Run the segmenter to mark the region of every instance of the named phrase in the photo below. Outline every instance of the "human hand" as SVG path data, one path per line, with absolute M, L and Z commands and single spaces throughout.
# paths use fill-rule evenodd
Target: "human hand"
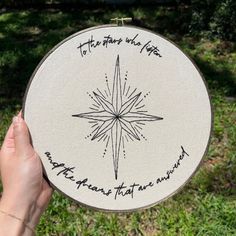
M 38 155 L 34 150 L 30 142 L 30 135 L 27 126 L 20 113 L 17 117 L 14 117 L 13 122 L 9 128 L 3 143 L 0 153 L 0 171 L 3 188 L 2 198 L 0 202 L 0 210 L 16 216 L 21 219 L 24 219 L 31 228 L 35 228 L 39 220 L 41 215 L 49 203 L 53 191 L 43 177 L 42 165 Z M 0 236 L 1 232 L 3 225 L 0 226 Z M 9 226 L 8 228 L 8 234 L 9 236 Z

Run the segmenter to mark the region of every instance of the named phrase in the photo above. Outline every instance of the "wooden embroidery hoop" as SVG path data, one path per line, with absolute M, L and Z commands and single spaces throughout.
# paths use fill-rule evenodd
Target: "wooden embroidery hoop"
M 56 186 L 53 182 L 49 180 L 52 186 L 63 194 L 72 199 L 80 204 L 91 207 L 95 209 L 104 211 L 121 212 L 127 212 L 136 210 L 141 209 L 145 209 L 157 204 L 165 200 L 180 191 L 186 183 L 190 181 L 191 177 L 193 176 L 200 166 L 201 163 L 204 156 L 207 152 L 210 140 L 210 136 L 212 129 L 212 122 L 213 124 L 212 117 L 212 109 L 210 101 L 209 94 L 207 88 L 206 83 L 201 73 L 193 61 L 187 56 L 174 43 L 164 37 L 145 29 L 140 28 L 133 26 L 123 26 L 123 20 L 121 25 L 119 24 L 103 25 L 90 28 L 84 30 L 76 33 L 67 38 L 54 47 L 49 53 L 47 53 L 35 70 L 31 77 L 26 90 L 25 96 L 23 102 L 23 114 L 25 117 L 25 111 L 28 93 L 30 89 L 31 85 L 32 82 L 36 74 L 47 58 L 52 54 L 61 46 L 66 42 L 73 38 L 88 32 L 92 32 L 93 30 L 100 29 L 105 29 L 121 27 L 125 27 L 130 29 L 134 29 L 141 30 L 145 32 L 148 32 L 161 38 L 167 41 L 172 45 L 173 45 L 180 50 L 183 55 L 187 57 L 194 67 L 198 72 L 201 78 L 205 85 L 206 90 L 209 101 L 210 109 L 210 130 L 208 140 L 203 154 L 200 159 L 201 159 L 199 163 L 195 168 L 195 169 L 192 173 L 176 190 L 159 200 L 142 206 L 130 209 L 111 209 L 107 208 L 97 207 L 94 205 L 87 204 L 82 201 L 79 200 L 72 197 L 61 189 Z M 44 169 L 44 172 L 45 176 L 48 176 L 46 169 Z M 34 141 L 34 137 L 32 137 L 33 139 L 33 143 Z

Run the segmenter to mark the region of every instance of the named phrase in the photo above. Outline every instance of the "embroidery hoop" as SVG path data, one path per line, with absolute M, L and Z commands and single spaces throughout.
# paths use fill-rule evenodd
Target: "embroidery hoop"
M 183 53 L 181 49 L 172 42 L 164 37 L 160 35 L 145 29 L 133 26 L 118 26 L 114 24 L 109 25 L 103 25 L 90 28 L 83 30 L 72 35 L 65 39 L 54 47 L 51 51 L 49 51 L 42 60 L 37 67 L 31 77 L 27 87 L 23 103 L 23 113 L 25 117 L 25 113 L 27 98 L 28 94 L 31 87 L 31 84 L 35 77 L 38 71 L 51 54 L 53 54 L 59 47 L 63 46 L 63 44 L 76 37 L 86 33 L 91 32 L 98 29 L 123 28 L 135 29 L 155 35 L 160 38 L 173 45 L 180 51 L 193 66 L 199 75 L 204 84 L 206 91 L 209 103 L 210 120 L 209 123 L 210 125 L 209 130 L 209 134 L 207 142 L 203 154 L 199 160 L 198 166 L 196 165 L 194 170 L 184 182 L 174 191 L 162 198 L 149 204 L 144 204 L 138 207 L 127 209 L 129 208 L 120 209 L 99 207 L 85 203 L 83 201 L 76 199 L 69 194 L 65 192 L 60 188 L 56 187 L 58 186 L 53 183 L 53 181 L 49 180 L 51 185 L 58 190 L 63 194 L 72 199 L 80 204 L 94 208 L 100 210 L 107 211 L 124 212 L 133 211 L 139 209 L 144 209 L 150 207 L 159 203 L 170 197 L 180 191 L 186 183 L 190 181 L 191 178 L 195 173 L 201 164 L 202 160 L 208 149 L 212 127 L 212 120 L 213 118 L 212 113 L 212 109 L 206 83 L 201 73 L 193 61 L 184 53 Z M 46 176 L 48 175 L 46 169 L 44 169 L 44 173 Z M 56 161 L 58 157 L 51 157 L 55 159 Z M 34 135 L 32 138 L 34 144 Z M 42 153 L 41 153 L 41 159 L 46 157 L 42 157 Z M 114 61 L 112 64 L 114 65 Z M 176 156 L 178 156 L 178 152 Z M 117 64 L 117 57 L 116 62 Z M 80 113 L 82 112 L 77 112 Z M 27 117 L 26 120 L 27 122 Z

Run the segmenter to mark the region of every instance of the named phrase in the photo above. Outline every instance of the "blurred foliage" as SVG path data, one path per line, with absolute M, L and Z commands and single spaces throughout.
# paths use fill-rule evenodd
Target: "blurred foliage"
M 62 9 L 69 8 L 80 9 L 86 6 L 91 8 L 99 6 L 111 6 L 116 9 L 117 7 L 121 8 L 124 7 L 127 9 L 127 4 L 132 7 L 145 6 L 157 6 L 165 12 L 171 11 L 177 21 L 174 25 L 178 24 L 177 31 L 188 33 L 193 36 L 203 35 L 210 37 L 217 37 L 225 40 L 236 41 L 236 0 L 150 0 L 146 1 L 142 0 L 90 0 L 91 1 L 83 0 L 20 0 L 22 1 L 14 0 L 2 0 L 0 3 L 0 7 L 13 8 L 17 9 L 18 8 L 50 8 L 54 7 Z M 166 14 L 165 21 L 169 19 L 169 26 L 174 18 Z
M 199 32 L 204 32 L 212 37 L 216 37 L 227 40 L 236 41 L 236 0 L 192 0 L 192 16 L 190 24 L 190 30 L 192 34 L 199 35 Z
M 111 18 L 128 16 L 133 18 L 132 24 L 138 26 L 150 29 L 173 39 L 174 41 L 183 43 L 182 47 L 185 47 L 183 38 L 193 38 L 190 40 L 186 41 L 188 48 L 195 48 L 191 53 L 205 75 L 208 82 L 212 83 L 216 88 L 225 89 L 225 94 L 231 96 L 236 94 L 236 82 L 234 77 L 235 63 L 235 43 L 227 41 L 212 40 L 216 43 L 213 44 L 206 40 L 206 36 L 199 33 L 193 37 L 189 33 L 190 22 L 193 20 L 190 15 L 188 7 L 178 7 L 177 10 L 173 7 L 153 6 L 131 6 L 130 7 L 116 6 L 82 7 L 78 9 L 66 9 L 54 8 L 44 9 L 8 10 L 0 15 L 0 96 L 5 98 L 0 101 L 3 106 L 4 100 L 8 105 L 8 99 L 12 99 L 16 100 L 23 97 L 25 88 L 28 80 L 35 66 L 49 50 L 63 39 L 76 31 L 95 25 L 109 23 Z M 221 32 L 222 27 L 217 30 Z M 205 38 L 201 42 L 201 37 Z M 209 50 L 205 49 L 209 46 Z

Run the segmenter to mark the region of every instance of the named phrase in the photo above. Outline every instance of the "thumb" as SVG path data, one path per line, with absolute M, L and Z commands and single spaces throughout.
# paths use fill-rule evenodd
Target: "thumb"
M 31 145 L 30 139 L 30 135 L 28 129 L 28 128 L 24 120 L 19 116 L 13 118 L 13 130 L 14 136 L 15 148 L 16 152 L 21 156 L 19 157 L 31 157 L 34 153 L 33 149 Z

